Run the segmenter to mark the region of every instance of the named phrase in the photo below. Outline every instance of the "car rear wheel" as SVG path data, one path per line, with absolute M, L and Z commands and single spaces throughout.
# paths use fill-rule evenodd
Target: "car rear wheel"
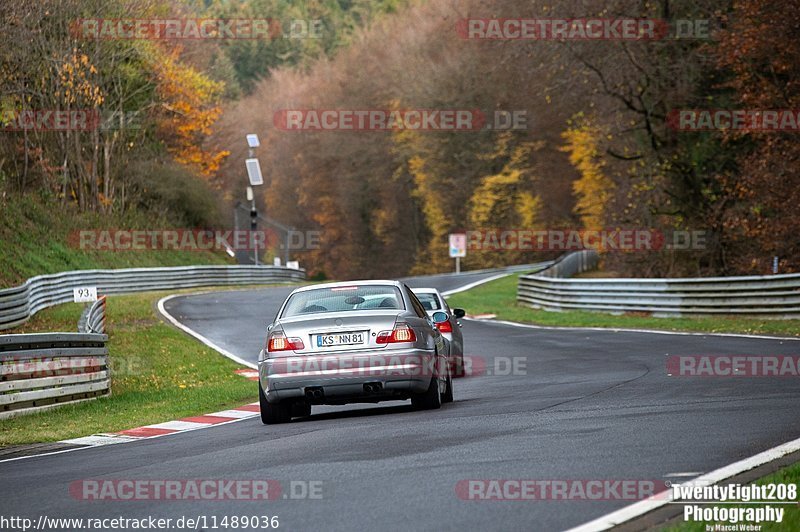
M 260 383 L 259 381 L 259 392 L 260 414 L 262 423 L 266 425 L 284 423 L 291 421 L 291 413 L 290 406 L 284 403 L 278 403 L 272 404 L 267 401 Z
M 429 387 L 426 391 L 418 394 L 414 394 L 411 399 L 413 407 L 418 410 L 437 409 L 441 407 L 441 396 L 439 390 L 439 381 L 437 377 L 432 377 Z

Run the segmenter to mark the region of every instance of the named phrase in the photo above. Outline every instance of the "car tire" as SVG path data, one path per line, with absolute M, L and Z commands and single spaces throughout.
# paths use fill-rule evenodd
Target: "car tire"
M 448 375 L 446 383 L 446 391 L 442 394 L 441 403 L 451 403 L 454 399 L 452 381 L 452 376 Z
M 259 393 L 260 415 L 262 423 L 266 425 L 276 424 L 289 422 L 291 419 L 291 415 L 290 406 L 284 403 L 269 403 L 266 398 L 260 382 L 259 383 Z
M 292 417 L 307 417 L 311 415 L 311 404 L 304 402 L 297 402 L 292 405 L 291 409 L 291 413 Z
M 411 399 L 413 408 L 419 410 L 437 409 L 441 407 L 441 395 L 439 391 L 439 381 L 437 377 L 432 377 L 428 389 L 424 392 L 412 395 Z

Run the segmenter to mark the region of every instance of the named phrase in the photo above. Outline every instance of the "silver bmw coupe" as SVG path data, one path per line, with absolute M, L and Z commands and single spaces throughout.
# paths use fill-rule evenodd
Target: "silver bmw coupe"
M 264 424 L 284 423 L 295 417 L 310 416 L 312 405 L 339 405 L 358 402 L 373 402 L 410 399 L 416 409 L 434 409 L 453 400 L 451 366 L 447 342 L 410 288 L 400 282 L 384 280 L 347 282 L 306 286 L 295 290 L 288 296 L 268 330 L 265 344 L 259 356 L 259 392 L 261 419 Z

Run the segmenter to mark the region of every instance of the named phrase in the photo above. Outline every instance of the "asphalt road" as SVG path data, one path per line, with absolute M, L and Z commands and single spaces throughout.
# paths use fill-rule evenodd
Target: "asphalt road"
M 665 355 L 716 354 L 799 354 L 800 342 L 715 336 L 669 335 L 632 332 L 543 330 L 519 328 L 492 322 L 466 321 L 463 328 L 466 353 L 484 360 L 488 368 L 505 369 L 505 362 L 519 356 L 527 364 L 514 375 L 488 374 L 455 380 L 455 402 L 437 411 L 413 412 L 406 402 L 316 408 L 311 417 L 280 426 L 263 426 L 257 418 L 209 429 L 133 443 L 0 463 L 0 504 L 3 513 L 23 516 L 96 517 L 279 515 L 282 530 L 564 530 L 626 505 L 632 501 L 470 501 L 459 498 L 454 487 L 463 479 L 689 479 L 670 475 L 689 472 L 699 475 L 800 436 L 800 378 L 704 378 L 668 377 L 665 366 Z M 279 498 L 273 501 L 149 501 L 87 502 L 71 497 L 68 488 L 72 481 L 90 479 L 275 479 L 287 493 L 292 481 L 320 482 L 322 499 Z M 243 292 L 222 292 L 171 299 L 166 309 L 183 322 L 239 356 L 253 361 L 260 347 L 265 327 L 289 289 L 274 288 Z M 447 277 L 439 287 L 450 290 L 459 282 Z M 436 285 L 431 277 L 419 282 Z

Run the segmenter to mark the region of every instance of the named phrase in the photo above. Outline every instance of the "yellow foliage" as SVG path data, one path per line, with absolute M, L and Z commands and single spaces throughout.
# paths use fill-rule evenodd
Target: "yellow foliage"
M 483 177 L 471 197 L 469 219 L 473 228 L 505 228 L 524 227 L 529 228 L 535 225 L 541 206 L 540 198 L 527 190 L 529 169 L 526 164 L 530 155 L 531 144 L 512 145 L 512 135 L 503 133 L 498 139 L 494 152 L 482 158 L 493 161 L 504 160 L 504 165 L 499 173 Z
M 587 119 L 570 128 L 561 135 L 568 142 L 561 150 L 569 153 L 569 159 L 571 163 L 580 173 L 580 178 L 573 183 L 573 191 L 577 197 L 575 211 L 580 216 L 583 226 L 588 229 L 602 229 L 606 221 L 606 210 L 614 188 L 614 183 L 602 172 L 605 164 L 600 154 L 598 146 L 600 139 L 604 138 L 605 134 L 599 127 L 595 126 Z
M 212 80 L 202 73 L 179 61 L 180 49 L 176 48 L 169 53 L 159 51 L 155 53 L 153 66 L 156 74 L 158 90 L 166 114 L 160 125 L 161 132 L 167 137 L 169 149 L 179 163 L 195 167 L 205 176 L 213 175 L 229 152 L 203 149 L 203 141 L 212 131 L 211 127 L 223 112 L 218 104 L 224 89 L 224 83 Z
M 100 86 L 94 83 L 91 78 L 97 74 L 97 70 L 87 55 L 78 53 L 77 49 L 73 49 L 71 53 L 57 67 L 58 85 L 56 94 L 67 106 L 87 106 L 93 108 L 99 107 L 105 99 Z

